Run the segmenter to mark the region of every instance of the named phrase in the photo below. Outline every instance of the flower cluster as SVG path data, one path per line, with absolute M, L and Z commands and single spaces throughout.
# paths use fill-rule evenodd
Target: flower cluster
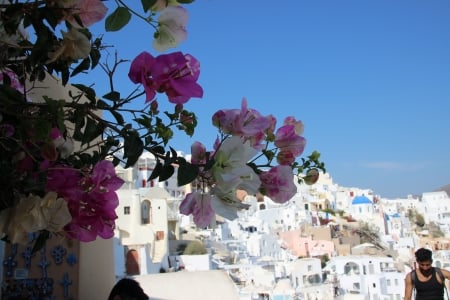
M 295 176 L 302 182 L 313 183 L 324 166 L 316 152 L 298 162 L 305 146 L 302 123 L 293 117 L 287 117 L 278 129 L 274 116 L 263 116 L 257 111 L 247 107 L 247 101 L 243 100 L 241 109 L 220 110 L 212 116 L 212 124 L 218 128 L 220 135 L 213 144 L 213 150 L 207 151 L 203 143 L 195 142 L 192 146 L 192 159 L 188 162 L 169 146 L 175 131 L 192 136 L 197 125 L 195 113 L 184 109 L 190 98 L 203 96 L 203 89 L 197 82 L 200 75 L 200 62 L 191 54 L 178 52 L 156 55 L 144 51 L 130 63 L 128 76 L 137 88 L 125 97 L 113 87 L 115 69 L 126 61 L 116 58 L 112 67 L 100 61 L 105 48 L 100 37 L 94 38 L 88 27 L 104 19 L 106 31 L 114 32 L 123 29 L 135 15 L 154 29 L 153 49 L 161 52 L 176 47 L 187 38 L 188 11 L 176 0 L 141 1 L 143 16 L 120 0 L 115 0 L 115 8 L 108 16 L 108 9 L 102 0 L 12 1 L 0 0 L 0 238 L 15 243 L 33 242 L 37 250 L 51 234 L 59 234 L 85 242 L 94 241 L 97 237 L 111 238 L 115 229 L 116 209 L 119 202 L 116 192 L 124 182 L 115 174 L 115 167 L 119 164 L 126 168 L 134 166 L 144 150 L 152 153 L 158 164 L 149 179 L 167 180 L 174 174 L 176 165 L 178 185 L 193 184 L 195 188 L 180 205 L 180 212 L 188 215 L 192 214 L 197 225 L 203 227 L 210 223 L 215 214 L 222 213 L 232 218 L 237 210 L 245 207 L 236 196 L 239 191 L 255 194 L 260 193 L 279 203 L 287 202 L 296 193 Z M 110 90 L 100 97 L 93 88 L 73 81 L 76 76 L 100 66 L 105 70 Z M 173 112 L 159 113 L 156 94 L 164 94 L 173 106 Z M 145 98 L 142 109 L 138 110 L 130 108 L 132 101 L 141 96 Z
M 200 142 L 195 142 L 191 148 L 192 158 L 191 163 L 199 167 L 196 180 L 198 189 L 187 195 L 180 207 L 180 212 L 186 215 L 193 214 L 195 223 L 200 227 L 205 227 L 209 225 L 215 214 L 219 211 L 230 218 L 237 218 L 236 210 L 245 207 L 238 197 L 238 191 L 243 191 L 252 195 L 259 193 L 268 197 L 276 203 L 284 203 L 291 199 L 297 192 L 294 176 L 297 175 L 299 181 L 311 184 L 316 182 L 319 174 L 318 169 L 324 170 L 324 165 L 319 160 L 319 153 L 314 152 L 300 166 L 295 160 L 303 153 L 306 141 L 303 135 L 303 123 L 292 117 L 286 117 L 280 127 L 276 129 L 276 119 L 273 115 L 263 116 L 256 109 L 247 108 L 247 99 L 243 98 L 241 109 L 218 110 L 212 117 L 213 125 L 217 127 L 220 133 L 214 144 L 212 151 L 207 151 L 205 146 Z M 306 168 L 306 176 L 302 173 Z

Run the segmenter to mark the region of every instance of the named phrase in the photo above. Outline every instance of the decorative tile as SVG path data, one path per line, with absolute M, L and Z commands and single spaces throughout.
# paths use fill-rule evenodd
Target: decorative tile
M 63 246 L 59 245 L 53 248 L 51 252 L 51 256 L 52 256 L 56 264 L 58 265 L 62 263 L 65 255 L 66 255 L 67 251 L 66 250 Z

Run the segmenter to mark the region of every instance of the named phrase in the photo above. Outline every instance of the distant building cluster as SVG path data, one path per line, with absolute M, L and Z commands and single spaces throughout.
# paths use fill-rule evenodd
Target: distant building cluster
M 116 277 L 135 276 L 144 284 L 150 284 L 146 278 L 155 274 L 171 273 L 221 270 L 230 277 L 236 290 L 236 299 L 351 299 L 386 299 L 401 299 L 404 291 L 404 277 L 414 266 L 414 250 L 420 247 L 428 247 L 434 251 L 436 265 L 448 268 L 450 264 L 450 199 L 445 191 L 423 193 L 422 195 L 395 199 L 386 199 L 373 194 L 372 190 L 353 187 L 342 187 L 334 183 L 330 174 L 321 174 L 319 181 L 313 185 L 298 185 L 298 192 L 288 203 L 278 204 L 261 195 L 239 195 L 250 208 L 239 212 L 239 219 L 229 220 L 218 214 L 208 228 L 196 228 L 190 217 L 179 214 L 179 206 L 185 195 L 191 191 L 190 185 L 178 187 L 175 179 L 162 182 L 147 181 L 156 163 L 151 156 L 143 155 L 134 168 L 116 170 L 127 183 L 119 191 L 120 202 L 114 246 Z M 196 248 L 191 245 L 197 242 L 202 246 Z

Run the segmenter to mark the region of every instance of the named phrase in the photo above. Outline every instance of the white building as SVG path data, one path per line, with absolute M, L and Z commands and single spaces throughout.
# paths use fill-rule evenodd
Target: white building
M 338 285 L 339 289 L 338 294 L 349 294 L 347 293 L 368 295 L 370 299 L 401 299 L 404 292 L 404 281 L 405 273 L 397 271 L 393 257 L 361 255 L 352 255 L 350 256 L 342 256 L 332 257 L 328 263 L 326 269 L 330 271 L 331 276 L 338 279 Z
M 421 200 L 421 205 L 418 210 L 424 217 L 425 223 L 435 222 L 446 235 L 448 238 L 450 235 L 450 199 L 445 191 L 439 191 L 437 192 L 431 192 L 423 193 Z

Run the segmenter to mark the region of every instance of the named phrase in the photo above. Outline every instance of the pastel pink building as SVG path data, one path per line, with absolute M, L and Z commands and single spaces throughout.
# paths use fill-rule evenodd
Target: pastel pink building
M 322 239 L 313 239 L 313 235 L 305 236 L 304 232 L 300 229 L 282 232 L 279 233 L 279 237 L 282 241 L 282 247 L 290 250 L 293 255 L 299 257 L 315 257 L 327 255 L 329 257 L 333 256 L 335 252 L 335 247 L 334 243 L 330 240 Z

